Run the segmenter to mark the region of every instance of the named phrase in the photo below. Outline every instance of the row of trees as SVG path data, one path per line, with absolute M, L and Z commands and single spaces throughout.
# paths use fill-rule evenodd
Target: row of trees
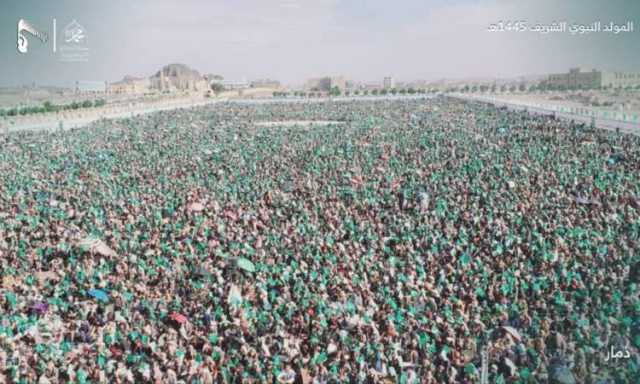
M 9 109 L 0 109 L 0 116 L 10 116 L 27 115 L 52 112 L 74 110 L 97 107 L 101 107 L 106 104 L 106 100 L 102 99 L 97 99 L 95 100 L 85 100 L 81 102 L 77 101 L 66 104 L 54 104 L 49 101 L 44 102 L 41 106 L 34 106 L 16 107 Z
M 606 89 L 614 89 L 610 86 L 604 87 L 587 87 L 583 86 L 571 87 L 567 87 L 562 85 L 558 86 L 542 82 L 538 84 L 533 84 L 528 86 L 523 83 L 517 84 L 519 85 L 512 84 L 508 86 L 504 84 L 498 87 L 496 84 L 488 85 L 485 84 L 481 85 L 466 85 L 458 87 L 451 87 L 447 90 L 452 92 L 475 93 L 479 92 L 484 93 L 488 92 L 495 93 L 498 91 L 504 93 L 508 91 L 512 93 L 517 91 L 521 92 L 552 91 L 564 91 L 587 90 L 591 90 L 595 89 L 599 90 Z M 640 89 L 640 85 L 635 86 L 637 87 L 628 86 L 624 88 L 625 90 Z M 615 88 L 619 90 L 623 89 L 622 87 Z
M 424 89 L 404 88 L 398 89 L 394 88 L 390 89 L 355 90 L 342 91 L 337 87 L 333 87 L 328 93 L 332 96 L 340 96 L 344 94 L 346 96 L 366 96 L 371 95 L 375 96 L 380 95 L 408 95 L 434 93 L 439 91 L 436 89 Z M 299 97 L 318 97 L 322 95 L 322 92 L 313 91 L 309 92 L 301 91 L 295 91 L 291 92 L 273 92 L 273 97 L 286 97 L 290 96 Z

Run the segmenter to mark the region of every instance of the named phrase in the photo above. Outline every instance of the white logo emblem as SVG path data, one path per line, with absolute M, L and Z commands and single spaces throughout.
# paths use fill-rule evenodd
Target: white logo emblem
M 40 31 L 24 19 L 20 19 L 17 24 L 17 49 L 19 53 L 26 53 L 28 50 L 28 42 L 27 38 L 23 32 L 28 32 L 39 39 L 44 43 L 47 43 L 48 37 L 46 33 Z
M 75 19 L 65 27 L 64 33 L 65 43 L 73 43 L 77 44 L 84 43 L 86 36 L 84 26 L 80 25 Z

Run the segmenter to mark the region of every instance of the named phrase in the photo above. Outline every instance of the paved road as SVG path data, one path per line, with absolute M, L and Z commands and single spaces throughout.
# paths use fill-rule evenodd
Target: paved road
M 511 103 L 503 101 L 483 100 L 468 96 L 456 95 L 451 96 L 452 97 L 464 100 L 470 100 L 487 103 L 497 106 L 503 106 L 513 110 L 526 110 L 532 113 L 535 113 L 547 115 L 554 115 L 558 117 L 585 123 L 589 124 L 593 121 L 591 117 L 562 112 L 554 111 L 550 109 Z M 627 122 L 616 120 L 596 117 L 594 120 L 596 128 L 614 131 L 619 128 L 620 132 L 628 133 L 640 136 L 640 123 Z
M 159 111 L 193 107 L 202 105 L 213 104 L 226 101 L 226 98 L 216 99 L 210 99 L 176 100 L 170 100 L 164 103 L 154 103 L 144 104 L 140 103 L 130 107 L 120 107 L 112 109 L 100 109 L 79 111 L 77 114 L 67 117 L 63 117 L 53 114 L 49 116 L 36 116 L 42 118 L 34 121 L 19 121 L 13 124 L 0 120 L 0 133 L 23 131 L 41 131 L 58 129 L 62 124 L 62 128 L 66 130 L 81 127 L 103 118 L 110 119 L 130 117 Z

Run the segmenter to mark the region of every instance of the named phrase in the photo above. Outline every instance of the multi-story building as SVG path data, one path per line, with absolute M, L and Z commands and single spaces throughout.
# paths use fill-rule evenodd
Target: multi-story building
M 393 77 L 384 77 L 383 82 L 383 88 L 386 89 L 390 89 L 395 88 L 395 81 Z
M 613 72 L 599 71 L 595 69 L 587 72 L 579 70 L 581 68 L 571 68 L 568 73 L 560 74 L 550 74 L 545 82 L 547 86 L 551 86 L 557 88 L 577 89 L 581 88 L 585 89 L 605 87 L 619 88 L 636 87 L 640 85 L 640 73 L 626 72 Z
M 546 84 L 553 87 L 559 88 L 561 87 L 569 89 L 574 88 L 598 88 L 601 84 L 602 73 L 594 69 L 588 72 L 584 72 L 579 68 L 571 68 L 568 73 L 560 74 L 555 74 L 549 75 Z
M 635 87 L 633 88 L 640 86 L 640 72 L 602 72 L 602 87 L 620 88 Z
M 346 79 L 342 76 L 334 76 L 332 77 L 326 77 L 314 78 L 307 80 L 304 87 L 306 90 L 313 91 L 328 91 L 336 87 L 342 91 L 346 89 Z

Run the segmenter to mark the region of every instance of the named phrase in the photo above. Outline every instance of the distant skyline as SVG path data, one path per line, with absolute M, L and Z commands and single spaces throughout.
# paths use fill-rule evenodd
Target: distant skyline
M 393 76 L 397 81 L 478 78 L 509 78 L 567 71 L 569 67 L 579 66 L 607 70 L 640 71 L 640 2 L 631 0 L 604 1 L 592 0 L 490 0 L 408 0 L 392 2 L 385 0 L 308 0 L 140 1 L 47 1 L 28 0 L 3 4 L 0 15 L 0 86 L 16 86 L 32 84 L 68 86 L 77 81 L 118 81 L 126 75 L 149 76 L 168 63 L 184 63 L 202 73 L 220 74 L 228 79 L 274 78 L 287 85 L 300 85 L 308 78 L 326 75 L 341 75 L 356 81 L 381 81 L 384 76 Z M 523 20 L 529 25 L 559 21 L 585 24 L 595 22 L 634 23 L 634 31 L 627 33 L 596 33 L 588 34 L 516 32 L 489 32 L 488 26 L 501 20 Z M 57 40 L 60 45 L 62 30 L 74 19 L 86 29 L 87 62 L 62 62 L 60 51 L 52 53 L 52 18 L 57 19 Z M 46 45 L 29 36 L 29 53 L 20 55 L 16 49 L 16 22 L 22 17 L 49 34 L 50 40 Z

